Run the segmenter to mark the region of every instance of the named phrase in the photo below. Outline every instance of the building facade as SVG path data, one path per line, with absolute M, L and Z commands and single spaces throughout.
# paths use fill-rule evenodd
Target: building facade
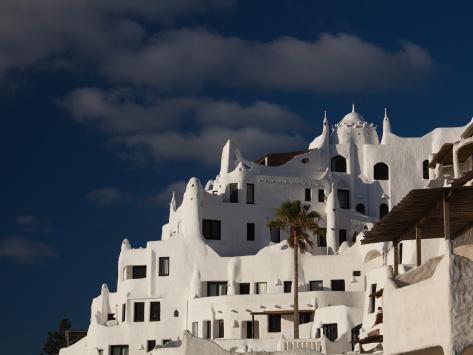
M 61 350 L 61 355 L 78 354 L 131 354 L 144 354 L 169 342 L 178 343 L 186 329 L 197 337 L 211 339 L 225 348 L 237 350 L 275 350 L 280 337 L 293 337 L 292 292 L 295 286 L 299 288 L 300 338 L 317 339 L 323 337 L 345 352 L 352 349 L 352 339 L 372 328 L 380 301 L 372 295 L 382 287 L 388 275 L 386 265 L 392 264 L 394 255 L 386 243 L 361 246 L 362 232 L 381 218 L 411 190 L 426 187 L 444 178 L 440 167 L 429 165 L 434 153 L 447 143 L 457 141 L 466 127 L 438 128 L 419 138 L 402 138 L 392 132 L 390 121 L 385 111 L 381 140 L 374 124 L 366 121 L 354 108 L 331 128 L 328 119 L 324 116 L 322 133 L 312 141 L 306 150 L 295 152 L 268 154 L 255 161 L 246 160 L 230 140 L 223 148 L 219 172 L 215 179 L 203 184 L 196 177 L 189 180 L 181 204 L 177 207 L 175 195 L 171 199 L 168 223 L 163 226 L 160 240 L 148 242 L 145 248 L 132 248 L 128 240 L 123 240 L 118 262 L 116 291 L 112 292 L 103 284 L 100 295 L 92 301 L 90 326 L 86 337 L 71 347 Z M 327 229 L 325 235 L 311 235 L 315 247 L 300 256 L 299 285 L 293 285 L 293 258 L 284 231 L 267 228 L 267 221 L 273 218 L 277 207 L 287 200 L 300 200 L 321 215 L 320 226 Z M 401 267 L 416 264 L 413 242 L 405 241 L 401 253 Z M 442 254 L 443 243 L 434 240 L 425 242 L 424 259 Z

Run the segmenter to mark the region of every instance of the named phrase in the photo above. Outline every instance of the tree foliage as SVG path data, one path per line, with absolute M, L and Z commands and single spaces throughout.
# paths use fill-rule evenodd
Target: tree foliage
M 58 355 L 60 349 L 66 347 L 66 339 L 65 334 L 66 330 L 71 330 L 71 324 L 69 319 L 63 318 L 60 322 L 57 330 L 52 332 L 48 332 L 48 337 L 46 342 L 43 348 L 43 352 L 41 355 L 45 354 L 50 355 Z

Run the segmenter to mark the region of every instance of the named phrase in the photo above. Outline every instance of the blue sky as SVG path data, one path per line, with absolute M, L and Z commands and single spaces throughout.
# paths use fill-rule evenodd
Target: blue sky
M 129 238 L 133 246 L 144 246 L 146 241 L 158 239 L 167 215 L 167 204 L 173 190 L 181 191 L 183 183 L 194 175 L 205 181 L 215 176 L 221 148 L 227 138 L 233 138 L 247 158 L 256 158 L 268 152 L 302 149 L 320 132 L 323 110 L 327 109 L 330 122 L 335 124 L 355 104 L 366 119 L 380 125 L 386 105 L 394 132 L 402 136 L 419 136 L 438 126 L 458 126 L 466 124 L 473 114 L 471 95 L 473 42 L 470 28 L 472 7 L 468 2 L 399 1 L 395 2 L 354 1 L 184 0 L 136 1 L 120 0 L 43 0 L 5 0 L 0 3 L 0 158 L 0 276 L 3 281 L 0 339 L 5 354 L 38 354 L 49 330 L 54 329 L 61 318 L 67 314 L 76 330 L 87 328 L 91 298 L 97 295 L 103 282 L 115 289 L 117 256 L 122 238 Z

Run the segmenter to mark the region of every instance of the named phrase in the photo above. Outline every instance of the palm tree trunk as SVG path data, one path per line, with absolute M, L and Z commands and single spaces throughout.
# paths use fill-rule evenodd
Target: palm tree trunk
M 294 298 L 293 302 L 294 306 L 294 339 L 299 339 L 299 313 L 298 290 L 298 239 L 296 235 L 294 239 L 295 240 L 294 247 L 294 282 L 293 286 L 294 292 Z M 294 234 L 297 231 L 293 231 Z

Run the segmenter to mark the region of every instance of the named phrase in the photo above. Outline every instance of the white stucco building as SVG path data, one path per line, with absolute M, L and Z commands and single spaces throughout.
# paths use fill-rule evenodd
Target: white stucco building
M 288 153 L 268 154 L 255 162 L 245 159 L 230 140 L 223 148 L 219 173 L 214 179 L 203 184 L 198 178 L 190 178 L 179 207 L 174 196 L 170 203 L 169 222 L 163 226 L 160 240 L 149 241 L 145 248 L 133 248 L 127 239 L 122 242 L 117 271 L 117 285 L 114 291 L 103 285 L 100 294 L 92 302 L 90 324 L 87 337 L 68 348 L 61 350 L 61 355 L 79 354 L 90 355 L 160 354 L 159 347 L 171 341 L 178 345 L 186 329 L 197 337 L 212 339 L 224 349 L 273 351 L 281 349 L 281 342 L 293 337 L 292 306 L 293 270 L 292 251 L 286 243 L 287 235 L 277 230 L 269 230 L 266 225 L 282 202 L 289 200 L 301 200 L 322 216 L 320 225 L 326 229 L 326 236 L 313 236 L 314 248 L 300 256 L 299 280 L 301 320 L 300 337 L 318 342 L 318 349 L 332 354 L 351 351 L 353 337 L 371 332 L 382 299 L 374 297 L 374 293 L 382 289 L 389 278 L 395 254 L 387 243 L 361 245 L 362 234 L 390 210 L 412 189 L 448 185 L 448 178 L 440 164 L 429 167 L 429 162 L 445 144 L 457 142 L 468 127 L 437 128 L 422 137 L 405 139 L 393 133 L 386 112 L 382 122 L 382 136 L 380 140 L 375 125 L 366 121 L 354 108 L 332 127 L 324 116 L 322 134 L 314 139 L 306 150 Z M 400 273 L 416 264 L 415 241 L 404 241 L 401 253 Z M 445 253 L 444 242 L 430 239 L 423 244 L 424 261 Z M 452 175 L 459 178 L 461 170 L 455 161 Z

